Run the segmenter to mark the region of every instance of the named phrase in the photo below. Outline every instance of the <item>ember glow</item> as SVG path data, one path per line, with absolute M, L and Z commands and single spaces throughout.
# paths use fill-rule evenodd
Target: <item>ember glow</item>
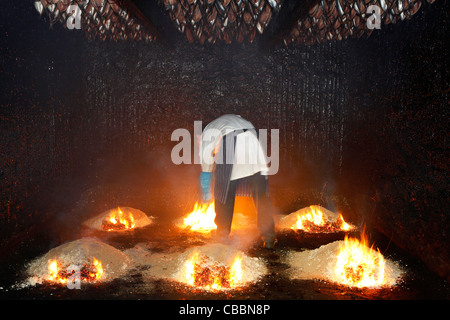
M 319 206 L 311 205 L 308 211 L 302 215 L 298 214 L 296 223 L 290 229 L 298 230 L 302 230 L 308 232 L 325 232 L 348 231 L 354 228 L 347 223 L 346 223 L 341 214 L 339 216 L 335 222 L 329 222 Z
M 339 283 L 354 287 L 378 287 L 385 284 L 385 260 L 383 256 L 379 251 L 367 246 L 367 240 L 363 233 L 360 242 L 358 239 L 345 237 L 344 243 L 339 252 L 336 265 L 334 271 Z
M 238 287 L 242 279 L 242 271 L 241 267 L 242 257 L 239 252 L 234 258 L 231 265 L 218 264 L 207 257 L 202 255 L 198 252 L 194 252 L 184 264 L 183 278 L 183 282 L 196 287 L 207 290 L 224 290 Z
M 102 263 L 94 257 L 93 260 L 92 265 L 85 265 L 79 270 L 79 274 L 74 274 L 78 271 L 74 270 L 65 270 L 60 264 L 57 259 L 49 260 L 48 267 L 48 275 L 47 280 L 53 282 L 62 284 L 66 284 L 69 278 L 76 276 L 82 281 L 87 282 L 94 282 L 102 279 L 104 274 Z
M 135 220 L 131 212 L 128 211 L 124 212 L 119 206 L 116 210 L 112 210 L 110 214 L 102 223 L 102 228 L 107 231 L 120 231 L 134 229 L 135 227 Z
M 183 221 L 183 226 L 193 231 L 197 231 L 203 233 L 207 233 L 217 228 L 217 227 L 214 221 L 216 215 L 214 207 L 214 201 L 208 203 L 200 204 L 196 202 L 193 209 L 187 216 Z

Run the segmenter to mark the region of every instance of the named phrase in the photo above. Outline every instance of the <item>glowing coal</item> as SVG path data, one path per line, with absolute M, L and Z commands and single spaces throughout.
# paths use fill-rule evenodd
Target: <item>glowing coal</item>
M 224 265 L 213 260 L 209 257 L 205 255 L 201 255 L 197 250 L 185 263 L 180 273 L 185 273 L 181 275 L 184 282 L 192 286 L 199 287 L 203 289 L 211 290 L 229 289 L 238 287 L 242 280 L 242 270 L 241 265 L 242 259 L 240 251 L 229 263 Z
M 76 279 L 86 282 L 96 282 L 101 280 L 103 276 L 104 272 L 101 262 L 94 257 L 91 265 L 75 266 L 70 266 L 66 268 L 62 267 L 57 259 L 49 260 L 48 265 L 48 276 L 46 280 L 56 283 L 65 284 Z
M 177 260 L 181 262 L 173 276 L 176 280 L 198 289 L 207 290 L 222 290 L 235 289 L 246 285 L 250 282 L 254 281 L 265 272 L 265 266 L 259 259 L 246 256 L 244 252 L 232 248 L 222 244 L 210 244 L 202 247 L 193 248 L 181 255 Z

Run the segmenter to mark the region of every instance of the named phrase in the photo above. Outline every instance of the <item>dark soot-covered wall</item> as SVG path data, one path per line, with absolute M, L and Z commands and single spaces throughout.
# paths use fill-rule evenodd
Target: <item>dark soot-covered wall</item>
M 420 258 L 433 270 L 448 279 L 450 275 L 448 197 L 448 92 L 448 35 L 446 1 L 438 1 L 433 5 L 425 5 L 411 20 L 383 27 L 369 38 L 327 42 L 319 45 L 262 50 L 258 39 L 255 44 L 202 46 L 189 43 L 180 35 L 172 50 L 157 45 L 129 42 L 88 42 L 81 32 L 65 30 L 58 26 L 48 29 L 48 22 L 23 4 L 13 4 L 10 12 L 2 12 L 1 84 L 1 238 L 8 240 L 33 236 L 32 227 L 59 216 L 76 203 L 85 190 L 95 187 L 106 189 L 110 183 L 128 182 L 140 187 L 124 187 L 112 203 L 105 203 L 103 209 L 123 203 L 123 199 L 154 216 L 190 198 L 182 193 L 194 193 L 199 167 L 192 165 L 174 166 L 170 160 L 170 150 L 177 143 L 170 141 L 172 130 L 186 128 L 192 132 L 195 119 L 207 122 L 224 113 L 239 113 L 260 128 L 280 130 L 280 172 L 270 180 L 273 200 L 280 212 L 289 213 L 318 198 L 326 205 L 343 211 L 351 218 L 356 216 L 371 229 L 381 231 L 401 247 Z M 313 190 L 319 198 L 306 196 Z M 20 13 L 23 18 L 19 23 L 15 17 Z

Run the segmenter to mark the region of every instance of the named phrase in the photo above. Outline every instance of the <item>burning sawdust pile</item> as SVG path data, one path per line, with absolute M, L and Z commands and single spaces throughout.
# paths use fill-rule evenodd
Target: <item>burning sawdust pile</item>
M 304 208 L 285 216 L 279 218 L 276 224 L 278 229 L 283 230 L 283 229 L 302 230 L 306 232 L 318 233 L 327 232 L 350 231 L 355 229 L 355 227 L 345 221 L 341 214 L 338 214 L 318 205 L 311 205 L 311 206 Z
M 84 238 L 66 243 L 52 249 L 47 253 L 29 263 L 26 272 L 29 277 L 26 280 L 21 286 L 40 284 L 47 282 L 51 282 L 63 284 L 71 277 L 74 279 L 74 272 L 78 272 L 78 276 L 81 281 L 88 282 L 100 282 L 109 281 L 124 274 L 129 266 L 130 260 L 124 253 L 117 249 L 94 238 Z
M 358 287 L 379 288 L 393 286 L 400 280 L 404 272 L 396 262 L 385 259 L 379 251 L 367 246 L 367 241 L 363 235 L 361 240 L 346 237 L 345 240 L 337 241 L 322 246 L 314 250 L 308 250 L 300 252 L 289 252 L 285 257 L 285 261 L 290 267 L 288 273 L 292 279 L 318 279 L 325 280 L 352 287 Z
M 145 213 L 140 210 L 129 207 L 119 207 L 112 209 L 108 210 L 84 222 L 84 225 L 92 229 L 107 231 L 124 231 L 131 230 L 137 228 L 141 228 L 151 224 L 153 221 L 154 217 L 148 217 Z
M 138 265 L 149 265 L 152 267 L 144 271 L 144 276 L 156 278 L 163 278 L 180 282 L 197 289 L 206 290 L 224 290 L 235 289 L 246 286 L 262 277 L 267 271 L 264 261 L 262 259 L 248 256 L 243 252 L 227 245 L 217 243 L 213 243 L 198 247 L 191 248 L 183 252 L 163 253 L 150 253 L 145 247 L 145 245 L 139 245 L 124 252 Z

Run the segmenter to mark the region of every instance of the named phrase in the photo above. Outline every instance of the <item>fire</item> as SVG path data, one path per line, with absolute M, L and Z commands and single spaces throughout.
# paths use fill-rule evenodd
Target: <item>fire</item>
M 94 257 L 93 260 L 93 264 L 95 268 L 95 272 L 91 272 L 90 275 L 93 279 L 94 277 L 94 281 L 100 280 L 103 276 L 104 272 L 102 265 L 102 263 Z
M 383 256 L 379 251 L 367 246 L 367 240 L 363 233 L 361 237 L 361 242 L 357 239 L 345 237 L 344 243 L 338 254 L 337 261 L 334 271 L 337 278 L 340 283 L 350 286 L 359 287 L 377 287 L 385 284 L 385 260 Z
M 347 223 L 345 221 L 342 215 L 343 214 L 340 214 L 338 219 L 337 221 L 340 225 L 340 229 L 344 231 L 349 231 L 353 229 L 354 227 Z
M 242 266 L 241 268 L 242 262 L 242 257 L 238 252 L 238 254 L 235 258 L 230 270 L 230 277 L 229 281 L 231 286 L 233 287 L 238 286 L 242 278 Z
M 116 231 L 129 230 L 135 228 L 135 221 L 133 216 L 131 212 L 127 211 L 125 214 L 119 206 L 117 210 L 113 210 L 108 217 L 104 220 L 102 224 L 102 228 L 107 231 Z
M 57 259 L 49 260 L 48 269 L 48 275 L 47 280 L 58 283 L 62 284 L 66 284 L 69 278 L 74 276 L 79 277 L 80 281 L 90 282 L 94 282 L 102 279 L 104 274 L 102 263 L 93 256 L 93 261 L 92 265 L 84 265 L 81 269 L 73 270 L 64 270 L 60 264 Z
M 242 271 L 241 267 L 242 257 L 240 253 L 235 256 L 230 267 L 222 264 L 220 265 L 211 260 L 206 256 L 200 255 L 199 252 L 194 252 L 188 260 L 184 263 L 183 280 L 184 282 L 192 286 L 199 287 L 208 290 L 214 290 L 229 289 L 238 287 L 242 279 Z
M 290 229 L 298 230 L 302 230 L 308 232 L 325 232 L 344 231 L 348 231 L 354 228 L 345 221 L 341 214 L 339 216 L 335 222 L 331 223 L 329 222 L 319 206 L 311 205 L 309 208 L 308 212 L 302 215 L 298 214 L 296 223 Z
M 193 231 L 197 231 L 203 233 L 207 233 L 217 228 L 217 227 L 214 221 L 216 214 L 215 212 L 214 201 L 208 203 L 200 204 L 196 202 L 192 211 L 187 216 L 183 221 L 183 225 Z
M 60 269 L 61 269 L 56 259 L 49 261 L 48 269 L 49 273 L 47 280 L 55 282 L 60 282 L 58 283 L 64 284 L 67 282 L 67 278 L 61 277 L 59 275 Z
M 310 231 L 310 229 L 307 225 L 307 221 L 315 225 L 316 226 L 324 226 L 326 222 L 324 218 L 323 212 L 318 208 L 315 206 L 311 206 L 310 205 L 309 210 L 306 214 L 300 215 L 297 216 L 297 220 L 296 224 L 293 228 L 299 229 L 302 230 Z

